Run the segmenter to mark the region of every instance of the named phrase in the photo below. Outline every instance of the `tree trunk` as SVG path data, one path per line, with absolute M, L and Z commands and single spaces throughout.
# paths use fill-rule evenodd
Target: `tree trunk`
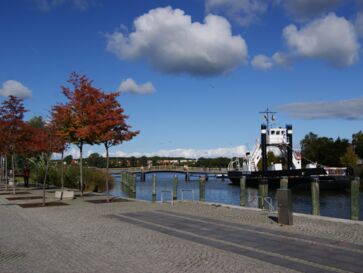
M 6 192 L 8 189 L 8 168 L 7 159 L 7 155 L 5 155 L 4 163 L 5 171 L 5 178 L 6 188 Z
M 106 144 L 105 146 L 106 150 L 106 184 L 107 198 L 107 202 L 111 201 L 109 199 L 109 148 Z
M 16 194 L 15 183 L 15 164 L 14 155 L 13 153 L 11 157 L 12 159 L 12 172 L 13 188 L 13 192 L 14 196 Z
M 45 174 L 43 182 L 43 206 L 45 206 L 45 190 L 46 186 L 45 186 L 46 184 L 48 172 L 50 157 L 51 156 L 45 155 L 47 156 L 46 159 L 46 167 Z
M 83 197 L 83 160 L 82 156 L 83 150 L 83 143 L 81 143 L 79 147 L 80 153 L 80 187 L 81 197 Z
M 61 189 L 63 192 L 64 186 L 64 151 L 62 151 L 61 154 Z

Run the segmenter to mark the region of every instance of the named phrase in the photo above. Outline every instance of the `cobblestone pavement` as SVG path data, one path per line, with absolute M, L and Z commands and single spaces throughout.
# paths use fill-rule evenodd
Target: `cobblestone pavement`
M 24 197 L 41 196 L 41 190 L 23 189 L 18 191 L 30 193 L 16 195 L 16 200 L 8 200 L 12 195 L 0 195 L 0 273 L 100 272 L 138 272 L 142 273 L 155 272 L 219 272 L 362 272 L 363 264 L 363 224 L 347 221 L 333 221 L 323 218 L 294 216 L 294 226 L 281 226 L 269 218 L 270 214 L 257 210 L 232 208 L 193 203 L 176 202 L 174 205 L 134 201 L 104 204 L 89 203 L 85 201 L 103 199 L 103 196 L 90 196 L 64 201 L 68 206 L 37 208 L 22 208 L 13 204 L 40 203 L 41 199 Z M 47 202 L 54 201 L 54 193 L 47 192 Z

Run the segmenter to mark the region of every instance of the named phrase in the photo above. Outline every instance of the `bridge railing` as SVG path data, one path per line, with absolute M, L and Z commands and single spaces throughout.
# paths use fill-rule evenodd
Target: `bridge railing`
M 115 171 L 136 172 L 141 172 L 164 171 L 168 171 L 193 172 L 227 172 L 227 168 L 209 168 L 193 167 L 173 166 L 153 166 L 149 167 L 141 167 L 121 168 L 113 168 L 109 170 Z

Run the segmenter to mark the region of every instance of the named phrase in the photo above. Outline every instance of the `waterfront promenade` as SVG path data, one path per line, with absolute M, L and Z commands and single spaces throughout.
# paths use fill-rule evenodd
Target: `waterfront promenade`
M 128 200 L 108 204 L 96 202 L 105 197 L 91 195 L 63 202 L 69 205 L 40 208 L 20 208 L 17 204 L 40 202 L 41 191 L 29 189 L 17 189 L 24 194 L 17 194 L 16 197 L 23 197 L 29 200 L 7 200 L 13 196 L 0 191 L 0 273 L 9 273 L 98 272 L 193 272 L 197 273 L 246 272 L 360 272 L 363 267 L 363 225 L 359 222 L 354 222 L 347 220 L 331 220 L 320 217 L 294 215 L 294 226 L 281 226 L 274 221 L 273 215 L 260 210 L 209 205 L 197 203 L 188 203 L 176 202 L 172 205 Z M 47 202 L 53 201 L 54 192 L 47 192 Z

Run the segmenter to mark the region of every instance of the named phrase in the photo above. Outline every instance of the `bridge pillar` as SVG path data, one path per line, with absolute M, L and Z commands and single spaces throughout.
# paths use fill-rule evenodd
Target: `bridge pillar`
M 189 172 L 185 172 L 185 182 L 189 182 L 190 180 L 190 176 Z

